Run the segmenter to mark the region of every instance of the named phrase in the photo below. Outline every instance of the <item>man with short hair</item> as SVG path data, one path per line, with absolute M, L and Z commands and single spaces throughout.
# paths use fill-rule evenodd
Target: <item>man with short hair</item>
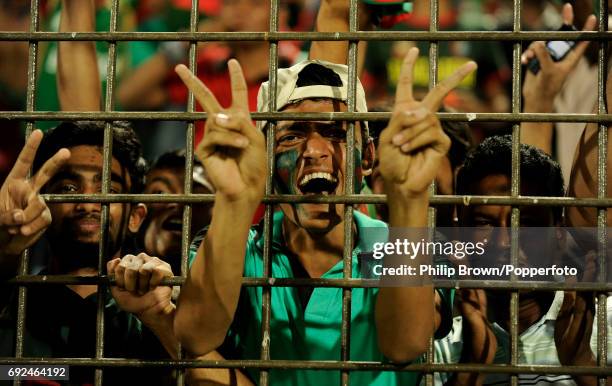
M 560 291 L 555 292 L 522 290 L 519 294 L 518 314 L 519 364 L 579 366 L 595 365 L 597 326 L 594 320 L 593 294 L 584 292 Z M 511 291 L 486 289 L 486 300 L 483 292 L 477 293 L 472 290 L 462 293 L 462 317 L 455 317 L 452 332 L 445 338 L 434 342 L 436 362 L 449 363 L 459 362 L 508 364 L 510 357 L 509 335 L 511 319 L 509 314 Z M 511 184 L 511 166 L 512 140 L 510 136 L 489 137 L 469 154 L 457 177 L 457 195 L 509 195 Z M 533 264 L 536 259 L 543 266 L 561 265 L 560 257 L 565 250 L 564 240 L 570 235 L 562 236 L 562 207 L 526 206 L 520 208 L 520 225 L 524 228 L 520 235 L 520 259 L 523 264 Z M 511 240 L 510 232 L 512 207 L 501 205 L 471 205 L 458 207 L 459 225 L 472 229 L 487 240 L 487 259 L 497 258 L 490 263 L 499 266 L 509 263 Z M 564 187 L 560 166 L 540 149 L 522 144 L 520 150 L 521 196 L 563 197 Z M 587 376 L 519 374 L 519 383 L 526 385 L 596 385 L 596 377 Z M 509 374 L 457 373 L 444 384 L 459 385 L 496 385 L 509 383 Z M 612 302 L 608 301 L 608 352 L 612 351 Z M 537 247 L 528 244 L 533 235 L 537 236 Z M 551 228 L 554 232 L 543 233 L 544 228 Z M 486 315 L 492 315 L 491 326 Z M 439 382 L 443 384 L 444 374 Z
M 104 122 L 64 122 L 44 135 L 37 130 L 31 134 L 10 175 L 0 189 L 0 260 L 3 276 L 14 277 L 22 251 L 40 241 L 32 254 L 41 253 L 46 264 L 43 274 L 93 276 L 98 275 L 98 269 L 102 208 L 100 203 L 83 201 L 47 204 L 40 194 L 95 194 L 101 192 L 102 180 Z M 96 344 L 97 285 L 73 284 L 28 288 L 24 345 L 24 356 L 67 357 L 94 357 Z M 169 352 L 175 350 L 176 341 L 168 329 L 174 307 L 167 299 L 171 288 L 159 287 L 143 296 L 112 289 L 113 297 L 105 289 L 105 356 L 159 359 L 167 355 L 150 332 L 155 333 Z M 113 149 L 109 192 L 118 194 L 141 191 L 144 178 L 144 164 L 138 139 L 128 126 L 113 123 Z M 108 241 L 104 246 L 104 261 L 120 256 L 123 242 L 128 232 L 136 233 L 147 211 L 143 204 L 111 203 L 108 212 Z M 3 311 L 0 329 L 2 356 L 14 356 L 16 296 Z M 105 371 L 105 382 L 112 384 L 139 382 L 159 382 L 160 372 L 114 369 Z M 148 258 L 148 265 L 141 273 L 154 283 L 170 272 L 169 265 L 156 258 Z M 71 380 L 80 384 L 93 382 L 93 368 L 76 367 L 71 369 Z M 33 165 L 33 177 L 28 177 L 27 172 Z
M 200 356 L 225 343 L 241 358 L 258 358 L 261 345 L 261 288 L 241 288 L 242 276 L 262 276 L 263 235 L 261 228 L 250 228 L 251 217 L 263 197 L 266 163 L 264 134 L 251 123 L 244 78 L 238 61 L 228 62 L 232 83 L 233 103 L 228 109 L 222 108 L 212 93 L 184 66 L 177 66 L 177 72 L 208 113 L 207 132 L 196 153 L 205 166 L 216 189 L 216 197 L 211 224 L 199 246 L 193 248 L 190 274 L 181 291 L 174 325 L 177 336 L 190 355 Z M 380 168 L 385 181 L 390 210 L 390 226 L 423 228 L 427 225 L 428 187 L 450 143 L 434 113 L 445 94 L 475 68 L 474 62 L 463 66 L 429 93 L 422 103 L 413 99 L 411 89 L 411 73 L 419 51 L 414 48 L 406 57 L 392 118 L 380 139 Z M 435 291 L 430 284 L 418 287 L 360 288 L 352 291 L 351 359 L 405 363 L 416 359 L 424 352 L 434 331 L 444 334 L 449 321 L 451 301 L 448 291 Z M 354 144 L 355 176 L 346 176 L 347 123 L 332 121 L 280 121 L 275 132 L 275 152 L 274 187 L 277 192 L 301 195 L 344 195 L 346 178 L 354 178 L 357 187 L 363 176 L 371 171 L 375 151 L 365 128 L 356 123 Z M 274 217 L 272 227 L 272 277 L 341 278 L 343 274 L 344 204 L 283 203 Z M 300 288 L 272 287 L 271 315 L 270 347 L 272 359 L 318 360 L 338 360 L 340 356 L 340 328 L 342 316 L 342 290 L 338 288 Z M 279 110 L 292 113 L 311 112 L 331 113 L 347 111 L 348 70 L 346 66 L 310 60 L 278 72 L 276 104 Z M 271 370 L 270 382 L 276 384 L 335 384 L 341 379 L 338 371 Z M 353 277 L 360 277 L 357 252 L 373 247 L 366 234 L 368 227 L 386 227 L 383 223 L 353 211 Z M 350 374 L 351 384 L 415 384 L 418 374 L 372 371 Z M 267 111 L 269 83 L 265 83 L 259 92 L 258 111 Z M 356 111 L 367 111 L 363 89 L 358 81 Z M 257 124 L 265 131 L 268 123 Z
M 184 205 L 177 203 L 148 203 L 148 212 L 137 237 L 137 248 L 136 253 L 143 251 L 151 256 L 158 256 L 170 264 L 173 272 L 177 274 L 181 273 L 181 244 L 183 225 L 183 213 Z M 158 157 L 148 171 L 144 190 L 144 194 L 184 194 L 186 152 L 182 149 L 167 152 Z M 192 235 L 209 224 L 212 210 L 212 203 L 194 203 L 191 207 L 191 231 Z M 209 194 L 214 193 L 214 188 L 208 179 L 207 174 L 201 163 L 195 158 L 193 166 L 193 185 L 192 194 Z

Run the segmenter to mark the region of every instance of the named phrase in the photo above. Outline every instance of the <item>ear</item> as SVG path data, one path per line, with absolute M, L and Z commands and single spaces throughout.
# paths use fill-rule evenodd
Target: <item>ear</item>
M 369 137 L 364 145 L 363 149 L 362 164 L 362 175 L 367 176 L 371 174 L 373 170 L 375 155 L 375 148 L 373 138 Z
M 129 231 L 133 233 L 137 233 L 145 218 L 147 214 L 147 208 L 145 204 L 139 203 L 132 207 L 130 214 L 128 226 Z

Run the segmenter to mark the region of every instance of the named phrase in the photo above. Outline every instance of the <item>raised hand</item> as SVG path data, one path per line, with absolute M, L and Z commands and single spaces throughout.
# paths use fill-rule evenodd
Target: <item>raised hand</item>
M 167 313 L 175 307 L 171 302 L 172 287 L 159 285 L 164 278 L 172 278 L 173 274 L 169 264 L 156 257 L 147 256 L 144 252 L 136 256 L 128 254 L 121 259 L 117 258 L 107 262 L 107 269 L 108 275 L 115 275 L 116 285 L 111 287 L 111 292 L 120 308 L 127 312 L 135 313 L 141 319 L 154 319 L 157 315 Z
M 584 292 L 565 291 L 563 302 L 555 322 L 555 331 L 554 336 L 558 354 L 559 360 L 562 365 L 568 365 L 587 366 L 596 364 L 595 356 L 590 347 L 590 342 L 594 318 L 594 305 L 592 293 Z
M 427 193 L 427 188 L 433 180 L 443 158 L 446 154 L 450 146 L 450 139 L 444 134 L 439 121 L 435 113 L 439 108 L 445 95 L 460 83 L 462 79 L 476 69 L 476 63 L 468 62 L 455 71 L 451 76 L 438 84 L 435 88 L 430 91 L 422 101 L 416 101 L 413 97 L 413 69 L 419 52 L 417 48 L 411 48 L 404 60 L 396 92 L 396 99 L 391 119 L 387 127 L 381 134 L 379 144 L 380 170 L 385 182 L 385 188 L 388 194 L 398 194 L 405 198 L 415 198 Z
M 34 243 L 51 223 L 51 214 L 44 200 L 40 194 L 41 189 L 60 169 L 71 155 L 68 149 L 61 149 L 52 157 L 48 160 L 44 164 L 34 176 L 28 179 L 28 173 L 34 161 L 37 150 L 41 142 L 43 135 L 40 130 L 35 130 L 29 137 L 14 166 L 0 189 L 0 251 L 0 256 L 17 256 Z
M 525 99 L 525 112 L 548 112 L 552 111 L 552 104 L 554 99 L 561 89 L 567 77 L 576 66 L 583 55 L 590 42 L 586 41 L 578 42 L 561 61 L 556 62 L 551 58 L 544 41 L 536 41 L 531 44 L 521 57 L 521 63 L 526 64 L 535 57 L 539 60 L 540 70 L 536 75 L 527 70 L 523 85 L 523 95 Z M 563 24 L 572 26 L 574 18 L 573 7 L 567 2 L 562 9 Z M 595 29 L 597 21 L 595 15 L 590 15 L 585 22 L 582 31 L 591 31 Z
M 264 135 L 253 124 L 250 117 L 247 86 L 239 62 L 233 59 L 227 62 L 231 78 L 232 98 L 232 104 L 229 108 L 225 109 L 220 105 L 215 97 L 205 85 L 183 65 L 177 65 L 176 71 L 184 83 L 194 94 L 198 101 L 209 115 L 206 124 L 206 133 L 196 150 L 196 155 L 204 165 L 214 186 L 219 194 L 225 195 L 229 200 L 246 199 L 259 202 L 264 194 L 266 160 Z

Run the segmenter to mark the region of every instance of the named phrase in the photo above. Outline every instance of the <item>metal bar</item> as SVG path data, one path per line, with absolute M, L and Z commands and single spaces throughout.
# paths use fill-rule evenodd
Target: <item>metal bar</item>
M 433 90 L 438 82 L 438 67 L 439 63 L 438 48 L 438 41 L 429 41 L 429 61 L 430 65 L 429 70 L 429 90 Z M 434 33 L 438 32 L 439 24 L 439 5 L 438 0 L 430 0 L 430 13 L 429 32 Z M 429 236 L 431 237 L 435 234 L 436 218 L 436 207 L 430 205 L 428 209 L 428 220 Z M 426 363 L 430 364 L 434 362 L 434 349 L 433 336 L 430 336 L 428 347 L 426 354 Z M 434 373 L 427 373 L 425 376 L 425 382 L 426 386 L 434 386 Z M 429 189 L 430 196 L 433 197 L 436 193 L 437 190 L 435 178 Z
M 597 326 L 597 365 L 604 369 L 607 365 L 607 293 L 601 292 L 598 297 L 597 319 L 593 321 Z M 597 198 L 603 198 L 607 197 L 607 181 L 608 125 L 601 123 L 598 127 L 597 182 Z M 599 208 L 597 212 L 598 240 L 598 261 L 599 275 L 598 280 L 602 283 L 606 283 L 607 269 L 607 212 L 606 208 Z M 599 43 L 598 56 L 598 114 L 606 113 L 606 93 L 607 47 L 608 43 Z M 604 0 L 599 0 L 598 31 L 606 31 L 608 26 L 608 2 Z M 599 376 L 598 381 L 599 386 L 604 386 L 608 384 L 605 376 Z
M 520 123 L 516 122 L 512 128 L 511 176 L 511 196 L 516 199 L 520 194 Z M 512 65 L 512 113 L 521 113 L 521 64 L 520 59 L 522 48 L 521 42 L 515 42 L 513 46 Z M 511 295 L 510 306 L 510 365 L 517 365 L 519 360 L 518 323 L 518 311 L 519 295 L 518 291 L 513 290 Z M 517 206 L 513 206 L 511 214 L 511 264 L 517 265 L 519 252 L 519 237 L 518 230 L 520 226 L 520 211 Z M 521 0 L 513 0 L 513 32 L 520 32 L 521 28 Z M 518 375 L 512 374 L 510 380 L 512 386 L 518 386 L 519 380 Z M 516 281 L 516 275 L 512 274 L 511 279 L 512 283 Z
M 101 193 L 106 194 L 110 193 L 111 181 L 111 175 L 113 151 L 113 128 L 111 122 L 106 122 L 104 127 L 102 180 Z M 96 346 L 95 347 L 95 358 L 100 359 L 104 357 L 104 346 L 105 312 L 107 287 L 103 285 L 98 285 L 97 290 Z M 98 264 L 98 275 L 101 275 L 105 270 L 105 263 L 107 259 L 108 249 L 110 214 L 110 203 L 102 203 Z M 104 108 L 106 112 L 114 110 L 114 85 L 116 77 L 116 56 L 117 58 L 116 42 L 109 42 L 108 51 L 107 74 L 107 79 Z M 114 32 L 117 30 L 118 8 L 119 3 L 118 0 L 113 0 L 111 4 L 110 17 L 109 32 Z M 95 368 L 94 381 L 95 386 L 102 386 L 103 382 L 103 370 L 100 368 Z
M 127 112 L 120 111 L 106 112 L 84 112 L 24 111 L 0 111 L 0 120 L 33 120 L 37 121 L 60 120 L 70 121 L 83 120 L 106 121 L 133 120 L 156 121 L 160 120 L 181 121 L 191 121 L 206 120 L 208 114 L 204 112 L 185 113 L 181 112 L 157 112 L 153 111 Z M 465 122 L 586 122 L 607 123 L 612 122 L 612 114 L 579 114 L 525 113 L 437 113 L 438 118 L 443 121 Z M 287 120 L 318 121 L 386 121 L 390 119 L 391 113 L 384 112 L 354 113 L 343 112 L 323 113 L 318 112 L 304 113 L 270 112 L 261 113 L 252 112 L 252 119 L 257 121 L 262 120 L 272 121 Z
M 0 41 L 107 41 L 111 42 L 126 41 L 187 41 L 198 42 L 221 41 L 265 41 L 269 42 L 286 40 L 295 41 L 355 41 L 359 40 L 368 41 L 495 41 L 570 40 L 606 41 L 612 39 L 612 32 L 562 31 L 515 32 L 503 31 L 440 31 L 436 32 L 422 31 L 370 31 L 348 32 L 194 32 L 89 32 L 77 32 L 73 33 L 59 32 L 4 32 L 0 33 Z
M 505 289 L 527 289 L 537 291 L 573 290 L 578 291 L 612 291 L 612 283 L 579 283 L 569 284 L 552 282 L 532 281 L 514 282 L 507 280 L 444 280 L 432 279 L 435 288 L 482 288 Z M 265 278 L 243 277 L 242 285 L 246 287 L 316 287 L 339 288 L 376 288 L 380 286 L 380 281 L 373 279 L 334 279 L 312 278 Z M 97 277 L 93 276 L 63 275 L 19 275 L 5 282 L 9 284 L 30 286 L 39 285 L 94 285 L 100 283 L 107 285 L 112 285 L 116 283 L 114 279 L 110 279 L 106 276 Z M 162 280 L 162 285 L 180 286 L 184 283 L 185 279 L 179 276 Z
M 191 203 L 187 203 L 183 208 L 182 221 L 180 274 L 183 281 L 188 273 L 188 266 L 189 242 L 191 238 L 192 210 Z M 194 144 L 195 126 L 195 122 L 191 121 L 187 122 L 185 150 L 184 189 L 184 194 L 191 194 L 193 185 Z M 199 0 L 192 0 L 190 12 L 190 32 L 193 33 L 197 31 L 199 22 Z M 196 76 L 198 72 L 197 65 L 197 42 L 190 42 L 188 56 L 189 68 Z M 186 110 L 189 114 L 195 112 L 195 97 L 189 89 Z M 185 384 L 185 374 L 184 369 L 178 369 L 176 376 L 176 385 L 181 386 Z M 183 359 L 184 354 L 180 342 L 177 342 L 177 360 Z
M 599 199 L 595 198 L 553 197 L 525 196 L 514 198 L 510 196 L 471 196 L 449 195 L 437 195 L 430 198 L 430 205 L 441 205 L 454 204 L 467 206 L 472 205 L 508 205 L 531 206 L 562 206 L 585 207 L 612 207 L 612 198 Z M 85 197 L 81 195 L 69 194 L 55 194 L 51 195 L 42 195 L 48 203 L 69 202 L 93 202 L 108 203 L 112 202 L 123 203 L 197 203 L 214 202 L 214 195 L 208 194 L 197 194 L 183 195 L 169 194 L 164 196 L 147 194 L 97 194 Z M 262 202 L 266 204 L 291 203 L 346 203 L 350 204 L 369 203 L 386 203 L 385 196 L 380 194 L 364 195 L 357 194 L 336 196 L 310 195 L 308 196 L 284 194 L 272 194 L 263 198 Z
M 16 331 L 15 336 L 15 357 L 18 358 L 22 357 L 24 353 L 24 339 L 26 324 L 27 287 L 18 287 Z M 35 108 L 36 84 L 36 73 L 38 58 L 38 42 L 30 42 L 28 49 L 28 61 L 27 76 L 28 80 L 26 96 L 26 110 L 31 113 Z M 39 0 L 31 0 L 30 7 L 30 24 L 29 28 L 30 32 L 34 32 L 38 30 L 40 21 L 39 14 Z M 28 274 L 29 269 L 29 258 L 30 252 L 27 248 L 22 254 L 18 272 L 22 275 Z M 26 136 L 29 137 L 34 129 L 34 122 L 27 122 L 26 127 Z M 21 385 L 21 380 L 16 380 L 12 383 L 16 386 Z M 30 170 L 27 174 L 31 174 Z
M 215 360 L 181 361 L 164 360 L 148 361 L 135 359 L 113 358 L 96 359 L 82 358 L 52 358 L 48 359 L 34 358 L 23 358 L 17 361 L 13 358 L 0 358 L 0 365 L 10 364 L 19 365 L 66 365 L 82 367 L 93 366 L 107 368 L 129 367 L 138 368 L 172 367 L 179 368 L 232 368 L 239 369 L 243 368 L 264 369 L 299 369 L 322 370 L 378 371 L 457 372 L 506 373 L 511 374 L 538 374 L 599 375 L 612 375 L 612 367 L 603 368 L 594 366 L 561 366 L 527 365 L 518 366 L 504 365 L 464 364 L 425 364 L 395 365 L 379 362 L 355 361 L 318 361 L 274 360 L 267 361 L 255 360 L 229 360 L 219 361 Z
M 262 317 L 261 334 L 262 338 L 260 356 L 260 360 L 270 360 L 270 348 L 271 294 L 271 288 L 267 287 L 262 289 Z M 274 207 L 271 205 L 265 205 L 264 219 L 263 271 L 264 280 L 272 276 L 272 241 L 273 219 Z M 269 77 L 268 100 L 268 110 L 274 113 L 277 109 L 277 85 L 278 63 L 278 44 L 275 42 L 270 42 L 269 49 Z M 266 133 L 266 140 L 267 168 L 265 190 L 266 195 L 270 194 L 274 192 L 273 183 L 273 178 L 275 171 L 275 153 L 276 143 L 275 139 L 276 123 L 270 121 L 269 128 Z M 270 3 L 270 9 L 269 32 L 273 33 L 279 30 L 279 0 L 272 0 Z M 270 375 L 268 369 L 262 369 L 260 373 L 259 382 L 260 385 L 267 386 L 270 382 Z
M 352 299 L 352 289 L 343 287 L 342 294 L 341 346 L 340 357 L 342 361 L 350 361 L 350 342 L 352 309 L 351 305 Z M 355 121 L 347 121 L 346 151 L 346 163 L 343 172 L 345 177 L 344 186 L 344 194 L 353 194 L 355 190 L 355 158 L 354 154 L 355 148 Z M 343 267 L 343 279 L 351 279 L 353 272 L 352 268 L 353 226 L 353 206 L 345 203 L 343 216 L 344 224 Z M 356 112 L 356 91 L 358 56 L 358 40 L 349 40 L 348 44 L 347 63 L 348 67 L 347 104 L 347 112 Z M 350 0 L 349 5 L 349 32 L 355 32 L 358 28 L 358 1 Z M 342 370 L 340 380 L 341 386 L 350 386 L 350 373 Z

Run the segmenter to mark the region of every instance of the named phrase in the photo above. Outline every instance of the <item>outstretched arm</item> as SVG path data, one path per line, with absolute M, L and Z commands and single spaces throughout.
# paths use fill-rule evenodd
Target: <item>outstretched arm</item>
M 428 188 L 434 179 L 437 171 L 450 146 L 450 139 L 443 132 L 440 122 L 435 114 L 446 94 L 460 83 L 463 78 L 476 69 L 476 64 L 472 62 L 467 63 L 429 92 L 422 102 L 414 100 L 412 92 L 413 68 L 418 56 L 418 48 L 412 48 L 404 60 L 396 93 L 396 100 L 392 116 L 388 126 L 381 134 L 379 143 L 380 171 L 385 183 L 390 216 L 389 227 L 423 229 L 427 227 L 427 213 L 429 202 Z M 409 286 L 381 288 L 377 299 L 375 312 L 379 346 L 382 353 L 394 362 L 409 362 L 425 351 L 430 338 L 441 322 L 440 315 L 435 306 L 436 298 L 432 285 L 427 283 L 420 286 Z M 410 263 L 417 267 L 421 264 L 427 264 L 425 256 L 419 256 Z
M 588 123 L 579 140 L 575 154 L 569 183 L 568 184 L 568 197 L 589 198 L 597 197 L 598 189 L 598 136 L 599 128 L 597 123 Z M 570 227 L 593 227 L 597 226 L 597 208 L 579 207 L 568 206 L 566 214 L 566 218 Z M 612 107 L 612 72 L 608 72 L 608 77 L 606 83 L 606 108 L 608 113 Z M 607 165 L 612 165 L 612 141 L 608 140 Z M 608 167 L 606 170 L 608 182 L 612 179 L 612 168 Z M 608 224 L 612 224 L 612 209 L 608 208 Z M 608 136 L 612 135 L 612 125 L 607 128 Z M 597 106 L 595 106 L 592 113 L 597 113 Z M 610 197 L 609 189 L 605 196 Z
M 174 325 L 176 335 L 191 356 L 198 357 L 212 351 L 222 343 L 233 319 L 240 293 L 248 234 L 252 217 L 263 196 L 266 164 L 264 135 L 253 125 L 250 117 L 246 82 L 239 64 L 236 60 L 229 60 L 228 65 L 231 79 L 233 103 L 229 109 L 223 109 L 205 85 L 184 66 L 177 66 L 177 73 L 209 115 L 206 124 L 206 134 L 196 150 L 196 154 L 203 163 L 216 190 L 211 224 L 206 237 L 200 246 L 180 295 Z
M 553 102 L 568 76 L 575 68 L 588 46 L 589 40 L 578 43 L 568 54 L 564 59 L 558 62 L 553 61 L 545 46 L 545 42 L 533 42 L 522 56 L 521 61 L 526 65 L 530 59 L 536 57 L 540 64 L 540 71 L 535 75 L 530 71 L 526 71 L 523 87 L 524 106 L 523 113 L 551 113 L 553 109 Z M 552 142 L 553 122 L 521 122 L 521 142 L 539 148 L 547 153 L 552 155 Z M 564 24 L 572 25 L 574 17 L 572 6 L 567 2 L 562 11 Z M 596 23 L 595 15 L 590 15 L 586 20 L 582 30 L 586 31 L 594 30 Z
M 96 111 L 100 109 L 101 93 L 101 87 L 95 46 L 95 42 L 87 41 L 80 41 L 70 42 L 61 40 L 58 44 L 58 69 L 57 76 L 59 100 L 61 109 L 65 111 Z M 60 27 L 60 32 L 90 32 L 95 31 L 95 9 L 93 0 L 62 0 Z
M 315 29 L 318 32 L 348 32 L 350 27 L 349 20 L 349 0 L 321 0 L 320 7 L 316 20 Z M 323 60 L 340 64 L 347 64 L 348 58 L 348 41 L 313 41 L 311 47 L 309 55 L 310 59 Z M 367 45 L 367 41 L 360 41 L 358 47 L 357 75 L 359 76 L 363 69 Z M 368 18 L 368 14 L 365 7 L 360 1 L 359 14 L 359 23 L 358 30 L 366 30 L 370 24 Z

